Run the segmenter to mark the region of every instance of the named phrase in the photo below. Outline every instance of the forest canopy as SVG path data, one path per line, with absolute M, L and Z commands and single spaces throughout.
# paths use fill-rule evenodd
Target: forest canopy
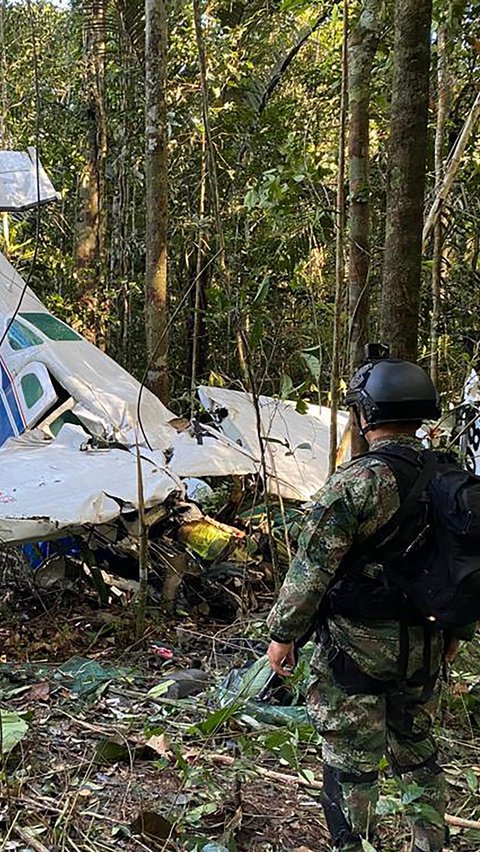
M 331 393 L 335 308 L 337 304 L 338 388 L 355 365 L 355 345 L 384 336 L 392 321 L 385 306 L 386 217 L 392 181 L 391 120 L 396 96 L 408 88 L 395 71 L 394 3 L 323 4 L 288 0 L 281 2 L 160 2 L 165 55 L 156 119 L 165 150 L 162 200 L 168 269 L 165 273 L 166 304 L 148 295 L 144 314 L 145 262 L 149 242 L 160 230 L 149 224 L 151 170 L 146 159 L 145 91 L 155 83 L 145 46 L 145 9 L 135 0 L 75 2 L 70 5 L 6 0 L 1 9 L 2 42 L 0 99 L 2 147 L 22 150 L 35 145 L 63 202 L 23 218 L 4 218 L 2 250 L 23 271 L 47 306 L 140 377 L 158 334 L 148 312 L 164 312 L 170 397 L 179 410 L 188 406 L 192 385 L 205 381 L 255 387 L 260 392 L 328 404 Z M 479 143 L 473 125 L 454 180 L 431 235 L 424 243 L 418 287 L 411 309 L 418 317 L 418 356 L 449 398 L 458 397 L 478 336 L 476 296 L 479 282 Z M 452 151 L 478 99 L 479 30 L 476 3 L 436 2 L 428 29 L 425 155 L 426 163 L 425 217 L 435 199 Z M 414 146 L 422 146 L 422 128 L 415 130 Z M 338 186 L 342 155 L 347 159 Z

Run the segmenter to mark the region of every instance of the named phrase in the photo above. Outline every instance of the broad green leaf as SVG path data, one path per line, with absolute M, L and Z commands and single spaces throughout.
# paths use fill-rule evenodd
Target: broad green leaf
M 293 382 L 291 378 L 288 374 L 284 374 L 281 379 L 280 394 L 281 399 L 288 399 L 291 395 L 293 391 L 294 385 L 293 387 Z
M 474 771 L 470 768 L 465 771 L 465 776 L 469 789 L 474 793 L 476 793 L 478 788 L 478 778 Z
M 393 797 L 381 797 L 377 803 L 376 808 L 376 814 L 380 816 L 385 816 L 395 814 L 401 811 L 401 804 L 399 800 Z
M 4 755 L 9 752 L 21 741 L 28 731 L 28 723 L 16 713 L 9 711 L 1 710 L 1 751 Z
M 308 783 L 311 783 L 315 781 L 315 775 L 313 771 L 305 768 L 306 769 L 299 769 L 298 773 L 300 777 L 305 779 Z
M 419 799 L 422 795 L 425 789 L 419 785 L 415 782 L 413 782 L 407 785 L 406 785 L 402 793 L 402 797 L 401 798 L 402 804 L 407 805 Z
M 312 354 L 304 351 L 305 352 L 301 352 L 301 356 L 314 380 L 318 381 L 320 374 L 321 367 L 319 358 Z
M 238 704 L 236 703 L 219 709 L 210 715 L 200 723 L 196 723 L 190 730 L 193 732 L 198 731 L 207 736 L 218 730 L 238 709 Z
M 170 687 L 174 684 L 174 680 L 167 680 L 153 687 L 148 691 L 147 696 L 149 698 L 158 698 L 167 693 Z
M 367 840 L 366 839 L 362 839 L 362 848 L 363 852 L 376 852 L 376 848 Z
M 409 817 L 414 823 L 420 820 L 428 822 L 438 826 L 443 826 L 444 820 L 441 814 L 437 810 L 427 803 L 414 802 L 408 810 Z

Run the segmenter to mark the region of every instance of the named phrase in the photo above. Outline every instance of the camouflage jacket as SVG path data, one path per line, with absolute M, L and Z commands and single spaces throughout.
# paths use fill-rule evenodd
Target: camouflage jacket
M 399 507 L 399 494 L 394 474 L 385 462 L 368 454 L 353 462 L 340 467 L 329 479 L 317 495 L 300 534 L 298 551 L 291 564 L 280 591 L 279 597 L 268 618 L 271 638 L 283 642 L 299 639 L 315 625 L 319 608 L 326 592 L 340 565 L 354 542 L 360 545 L 388 521 Z M 399 656 L 399 623 L 382 619 L 369 619 L 368 623 L 354 622 L 336 614 L 329 618 L 329 628 L 335 643 L 352 656 L 356 663 L 371 675 L 380 678 L 390 678 Z M 423 644 L 423 628 L 409 627 L 413 666 L 415 662 L 415 646 L 421 655 Z M 422 446 L 418 439 L 399 435 L 394 442 L 421 450 Z M 441 635 L 437 634 L 432 647 L 433 664 L 438 663 L 442 642 Z M 370 448 L 377 451 L 387 444 L 392 444 L 392 438 L 373 441 Z

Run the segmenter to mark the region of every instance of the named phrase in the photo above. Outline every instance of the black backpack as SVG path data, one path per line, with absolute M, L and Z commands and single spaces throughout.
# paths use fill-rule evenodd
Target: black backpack
M 370 454 L 387 464 L 395 475 L 402 503 L 390 520 L 359 548 L 353 546 L 328 593 L 329 610 L 353 618 L 391 618 L 404 620 L 408 623 L 430 623 L 432 627 L 447 631 L 464 626 L 480 619 L 480 478 L 462 468 L 451 454 L 426 450 L 418 452 L 412 448 L 393 443 Z M 370 576 L 364 570 L 371 563 L 382 565 L 382 570 Z

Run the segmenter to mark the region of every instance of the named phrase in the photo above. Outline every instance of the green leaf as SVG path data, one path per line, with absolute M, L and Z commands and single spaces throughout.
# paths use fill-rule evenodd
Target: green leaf
M 221 708 L 208 716 L 205 720 L 192 726 L 189 732 L 195 732 L 199 731 L 203 734 L 207 736 L 216 731 L 239 709 L 239 705 L 235 703 L 222 708 Z
M 407 805 L 419 799 L 422 795 L 425 789 L 419 785 L 415 782 L 413 782 L 407 785 L 406 785 L 402 793 L 401 800 L 403 804 Z
M 258 315 L 255 319 L 252 329 L 249 336 L 249 344 L 252 351 L 256 349 L 258 345 L 263 338 L 264 334 L 264 325 L 262 317 Z
M 366 839 L 362 839 L 362 848 L 363 852 L 376 852 L 376 848 L 367 840 Z
M 167 680 L 155 686 L 150 689 L 147 694 L 147 698 L 158 698 L 167 693 L 170 687 L 174 684 L 174 680 Z
M 300 353 L 302 358 L 314 380 L 318 382 L 320 374 L 321 367 L 319 358 L 312 354 L 305 351 Z
M 214 813 L 219 809 L 220 805 L 218 802 L 208 802 L 198 806 L 188 811 L 185 815 L 186 821 L 191 822 L 196 822 L 206 815 Z
M 465 776 L 468 786 L 472 793 L 476 793 L 478 788 L 478 778 L 474 771 L 470 768 L 465 771 Z
M 308 404 L 305 400 L 300 398 L 297 402 L 295 408 L 296 412 L 302 414 L 307 414 L 308 412 Z
M 425 821 L 440 827 L 444 825 L 444 820 L 441 814 L 434 808 L 430 805 L 426 803 L 415 802 L 408 811 L 409 818 L 414 822 L 420 821 Z
M 377 803 L 376 808 L 376 814 L 380 816 L 385 816 L 395 814 L 401 811 L 402 807 L 400 801 L 393 797 L 381 797 Z
M 1 751 L 4 755 L 9 752 L 21 741 L 28 731 L 28 723 L 16 713 L 8 711 L 1 710 Z
M 282 375 L 280 390 L 280 397 L 283 399 L 288 399 L 292 395 L 294 388 L 292 378 L 287 374 Z
M 314 772 L 310 770 L 305 768 L 306 769 L 299 769 L 298 772 L 299 777 L 303 778 L 304 779 L 309 783 L 311 783 L 315 781 L 315 776 Z
M 267 297 L 270 285 L 270 275 L 265 275 L 259 286 L 256 294 L 252 302 L 252 305 L 258 305 L 263 303 Z
M 105 739 L 100 742 L 96 748 L 94 756 L 96 763 L 115 763 L 123 761 L 128 761 L 130 757 L 130 751 L 125 743 L 120 743 L 114 740 Z

